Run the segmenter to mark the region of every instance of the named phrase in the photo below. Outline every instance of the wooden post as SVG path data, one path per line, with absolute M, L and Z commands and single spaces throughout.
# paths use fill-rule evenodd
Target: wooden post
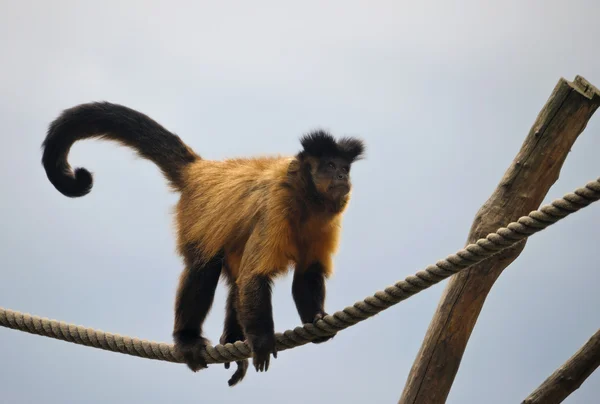
M 478 211 L 471 228 L 467 243 L 472 243 L 533 210 L 538 209 L 549 189 L 558 178 L 563 163 L 572 146 L 600 104 L 600 91 L 578 75 L 572 83 L 561 78 L 533 125 L 519 152 L 491 196 Z M 525 245 L 524 241 L 481 263 L 465 270 L 450 278 L 441 298 L 410 372 L 405 388 L 399 401 L 400 404 L 440 404 L 446 401 L 470 336 L 487 295 L 498 277 L 520 254 Z
M 600 365 L 600 328 L 579 350 L 551 375 L 532 393 L 521 404 L 556 404 L 560 403 L 572 393 L 579 388 L 582 384 Z

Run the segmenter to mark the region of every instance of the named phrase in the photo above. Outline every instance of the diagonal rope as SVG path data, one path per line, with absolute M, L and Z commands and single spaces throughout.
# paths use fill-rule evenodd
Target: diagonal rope
M 373 316 L 386 309 L 418 293 L 464 269 L 480 262 L 506 249 L 600 199 L 600 177 L 573 192 L 568 194 L 504 227 L 455 253 L 381 291 L 320 320 L 314 324 L 306 324 L 281 333 L 276 333 L 277 350 L 281 351 L 309 343 L 317 337 L 331 335 Z M 92 347 L 150 359 L 182 363 L 182 357 L 174 348 L 172 344 L 154 342 L 115 334 L 0 308 L 0 326 Z M 246 342 L 238 341 L 232 344 L 208 346 L 203 354 L 208 363 L 222 363 L 249 358 L 252 354 Z

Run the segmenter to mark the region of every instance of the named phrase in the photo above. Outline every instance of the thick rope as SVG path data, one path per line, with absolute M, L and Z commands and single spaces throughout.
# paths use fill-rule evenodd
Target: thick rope
M 600 177 L 598 179 L 531 213 L 466 247 L 456 253 L 426 268 L 367 298 L 324 318 L 313 324 L 306 324 L 281 333 L 276 333 L 276 350 L 281 351 L 309 343 L 316 337 L 331 335 L 368 318 L 418 293 L 464 269 L 480 262 L 506 249 L 600 199 Z M 182 363 L 182 357 L 174 348 L 172 344 L 153 342 L 106 332 L 0 308 L 0 325 L 8 328 L 120 353 L 151 359 Z M 221 363 L 244 359 L 252 356 L 247 342 L 238 341 L 232 344 L 208 346 L 203 354 L 208 363 Z

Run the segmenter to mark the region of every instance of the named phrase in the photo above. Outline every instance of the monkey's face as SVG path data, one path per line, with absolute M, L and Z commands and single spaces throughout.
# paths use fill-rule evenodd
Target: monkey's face
M 334 201 L 338 201 L 348 195 L 351 189 L 350 172 L 351 165 L 349 161 L 339 157 L 323 157 L 313 162 L 312 174 L 315 185 L 320 194 L 329 199 Z

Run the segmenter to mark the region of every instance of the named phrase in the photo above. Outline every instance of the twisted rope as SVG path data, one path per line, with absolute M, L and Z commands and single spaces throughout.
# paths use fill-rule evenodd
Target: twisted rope
M 600 177 L 598 179 L 531 213 L 466 247 L 456 253 L 445 258 L 367 298 L 324 318 L 313 324 L 306 324 L 281 333 L 276 333 L 277 350 L 281 351 L 309 343 L 317 337 L 331 335 L 371 317 L 388 308 L 418 293 L 464 269 L 480 262 L 508 248 L 600 199 Z M 182 363 L 182 356 L 174 348 L 172 344 L 154 342 L 115 334 L 0 308 L 0 325 L 4 327 L 115 352 L 151 359 Z M 244 359 L 252 356 L 247 342 L 238 341 L 224 345 L 208 346 L 203 354 L 208 363 L 221 363 Z

